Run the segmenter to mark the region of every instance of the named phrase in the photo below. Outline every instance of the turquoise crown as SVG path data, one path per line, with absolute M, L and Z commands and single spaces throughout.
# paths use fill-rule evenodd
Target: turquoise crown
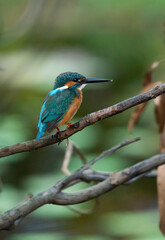
M 86 77 L 76 72 L 64 72 L 66 73 L 62 73 L 56 77 L 55 81 L 54 88 L 55 89 L 62 87 L 68 82 L 72 81 L 72 80 L 76 79 L 78 79 L 76 80 L 81 79 Z

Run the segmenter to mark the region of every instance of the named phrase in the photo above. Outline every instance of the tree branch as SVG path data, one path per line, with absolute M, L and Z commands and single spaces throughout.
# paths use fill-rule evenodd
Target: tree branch
M 22 152 L 30 151 L 47 146 L 53 144 L 60 142 L 76 133 L 80 131 L 84 128 L 89 126 L 99 121 L 117 114 L 126 110 L 134 106 L 142 103 L 157 97 L 158 96 L 164 93 L 165 93 L 165 84 L 156 87 L 144 93 L 125 100 L 119 103 L 112 106 L 87 115 L 78 122 L 77 122 L 67 129 L 58 133 L 45 137 L 44 137 L 38 141 L 34 140 L 29 141 L 16 144 L 10 146 L 4 147 L 0 149 L 0 158 L 14 154 Z
M 165 153 L 162 153 L 134 165 L 121 171 L 113 173 L 106 173 L 97 172 L 91 169 L 87 169 L 83 167 L 86 166 L 91 166 L 87 164 L 82 167 L 69 176 L 63 179 L 50 188 L 43 192 L 35 196 L 31 196 L 30 198 L 26 199 L 12 209 L 0 215 L 0 230 L 9 229 L 13 227 L 18 223 L 27 215 L 36 209 L 46 204 L 67 205 L 71 205 L 81 203 L 92 199 L 98 197 L 103 194 L 127 182 L 132 179 L 136 179 L 136 177 L 153 169 L 165 163 Z M 66 188 L 78 182 L 79 180 L 88 181 L 94 181 L 98 180 L 100 182 L 90 187 L 77 192 L 71 193 L 61 192 Z M 138 139 L 134 139 L 130 140 L 127 140 L 120 144 L 121 148 L 125 143 L 125 145 L 133 142 Z M 114 149 L 119 149 L 118 144 L 117 146 L 105 152 L 111 154 Z M 102 154 L 99 156 L 103 156 L 106 154 Z M 90 163 L 94 163 L 93 159 Z

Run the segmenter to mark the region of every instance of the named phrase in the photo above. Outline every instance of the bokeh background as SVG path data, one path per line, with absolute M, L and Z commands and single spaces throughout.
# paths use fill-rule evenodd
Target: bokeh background
M 143 77 L 150 65 L 155 61 L 163 58 L 165 54 L 164 41 L 164 34 L 165 0 L 124 0 L 101 0 L 42 0 L 38 1 L 28 0 L 6 0 L 0 2 L 0 147 L 35 138 L 37 133 L 37 124 L 41 106 L 45 96 L 53 87 L 55 77 L 62 72 L 69 71 L 75 71 L 89 77 L 114 78 L 114 83 L 88 86 L 84 89 L 84 102 L 72 121 L 77 121 L 88 113 L 104 108 L 135 95 L 141 90 Z M 127 239 L 142 240 L 162 239 L 158 226 L 158 222 L 156 182 L 154 179 L 142 179 L 129 186 L 122 186 L 99 198 L 99 203 L 96 210 L 90 216 L 79 216 L 66 207 L 47 205 L 37 210 L 24 219 L 20 226 L 16 230 L 0 233 L 0 240 L 46 240 L 62 239 L 91 240 L 123 240 Z M 150 102 L 138 125 L 131 135 L 126 128 L 133 109 L 127 111 L 111 118 L 107 119 L 87 128 L 73 136 L 71 138 L 84 153 L 89 161 L 104 150 L 113 146 L 130 137 L 141 137 L 141 141 L 119 150 L 116 154 L 97 163 L 93 168 L 104 171 L 114 171 L 122 169 L 151 156 L 159 152 L 159 136 L 154 114 L 154 104 Z M 28 193 L 36 194 L 48 188 L 64 176 L 60 170 L 66 147 L 66 141 L 59 145 L 51 146 L 31 152 L 23 153 L 0 159 L 0 175 L 3 184 L 0 196 L 0 209 L 1 213 L 13 207 L 26 197 Z M 154 79 L 164 81 L 164 64 L 154 71 Z M 73 171 L 81 165 L 80 159 L 74 153 L 69 170 Z M 84 210 L 92 208 L 96 201 L 94 201 L 76 206 L 77 209 Z M 86 184 L 80 184 L 69 190 L 75 191 L 86 186 Z

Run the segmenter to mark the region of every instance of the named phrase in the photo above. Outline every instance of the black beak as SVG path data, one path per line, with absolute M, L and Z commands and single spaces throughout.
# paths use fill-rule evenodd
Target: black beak
M 86 78 L 84 82 L 83 80 L 83 84 L 94 83 L 107 82 L 111 82 L 114 80 L 108 79 L 104 79 L 90 78 Z

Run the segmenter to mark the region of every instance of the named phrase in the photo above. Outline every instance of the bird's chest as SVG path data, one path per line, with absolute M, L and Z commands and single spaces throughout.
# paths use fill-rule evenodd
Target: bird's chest
M 82 102 L 82 91 L 77 88 L 77 89 L 74 90 L 74 94 L 72 91 L 72 100 L 67 112 L 70 117 L 71 118 L 72 118 L 79 108 Z
M 75 105 L 76 111 L 77 111 L 80 106 L 82 102 L 82 91 L 78 89 L 76 89 L 76 92 L 75 97 L 72 103 L 72 105 Z
M 58 125 L 59 126 L 69 122 L 70 120 L 75 114 L 79 108 L 81 104 L 82 100 L 82 94 L 81 90 L 77 89 L 69 95 L 65 100 L 70 102 L 72 104 L 70 104 L 68 109 L 67 110 L 65 115 L 64 116 L 64 117 Z

